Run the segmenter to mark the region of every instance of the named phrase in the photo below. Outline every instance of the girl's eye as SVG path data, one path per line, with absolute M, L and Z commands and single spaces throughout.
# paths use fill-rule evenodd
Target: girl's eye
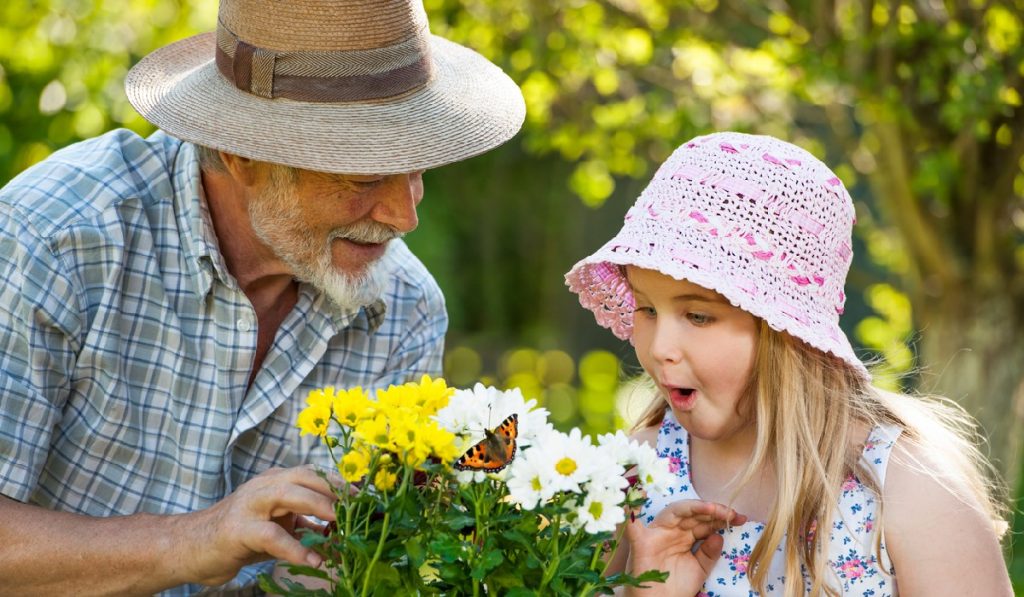
M 653 307 L 636 307 L 634 310 L 634 314 L 639 314 L 645 317 L 655 317 L 656 313 Z
M 687 314 L 687 318 L 693 323 L 697 325 L 705 325 L 710 323 L 714 320 L 710 315 L 703 313 L 692 312 Z

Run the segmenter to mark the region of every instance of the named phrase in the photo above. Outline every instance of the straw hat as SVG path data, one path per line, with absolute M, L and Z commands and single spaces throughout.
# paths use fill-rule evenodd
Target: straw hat
M 216 31 L 185 39 L 154 51 L 130 70 L 125 83 L 128 100 L 148 120 L 174 137 L 253 159 L 326 172 L 358 174 L 392 174 L 431 168 L 480 154 L 509 140 L 522 125 L 526 109 L 519 88 L 496 66 L 472 50 L 430 34 L 426 14 L 419 0 L 221 0 Z

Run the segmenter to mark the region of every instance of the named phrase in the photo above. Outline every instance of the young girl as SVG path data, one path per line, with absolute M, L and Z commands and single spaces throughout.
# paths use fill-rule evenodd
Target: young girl
M 845 300 L 843 288 L 851 260 L 852 201 L 840 181 L 824 164 L 802 149 L 770 137 L 723 133 L 700 137 L 679 147 L 660 169 L 632 209 L 618 235 L 567 273 L 567 284 L 603 326 L 634 345 L 637 357 L 659 392 L 634 434 L 672 460 L 678 476 L 667 497 L 652 497 L 627 531 L 627 544 L 609 565 L 609 571 L 669 570 L 667 585 L 654 584 L 641 595 L 844 595 L 871 596 L 902 595 L 1011 595 L 1011 588 L 999 544 L 1002 509 L 985 477 L 991 470 L 969 437 L 969 419 L 952 406 L 878 390 L 838 324 Z

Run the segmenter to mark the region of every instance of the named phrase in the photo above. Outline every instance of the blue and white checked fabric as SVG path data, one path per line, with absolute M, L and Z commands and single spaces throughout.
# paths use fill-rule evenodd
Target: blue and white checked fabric
M 376 388 L 439 374 L 447 319 L 442 294 L 431 276 L 401 241 L 393 241 L 384 257 L 395 270 L 385 297 L 378 304 L 355 312 L 340 312 L 320 293 L 303 283 L 296 306 L 285 320 L 251 387 L 246 389 L 257 343 L 254 309 L 223 262 L 205 204 L 194 147 L 159 132 L 146 139 L 121 129 L 65 149 L 18 176 L 0 191 L 0 373 L 0 494 L 42 507 L 103 517 L 143 512 L 166 514 L 196 511 L 216 503 L 244 481 L 271 467 L 331 461 L 313 437 L 301 437 L 294 423 L 309 390 L 324 386 Z M 222 590 L 241 588 L 250 593 L 258 568 L 252 566 Z M 166 594 L 192 594 L 203 587 L 182 586 Z

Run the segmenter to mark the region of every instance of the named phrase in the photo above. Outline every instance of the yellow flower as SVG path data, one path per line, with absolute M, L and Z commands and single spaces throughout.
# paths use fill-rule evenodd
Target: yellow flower
M 328 388 L 329 394 L 319 388 L 310 392 L 306 399 L 307 406 L 299 413 L 297 424 L 301 431 L 301 435 L 310 434 L 322 437 L 326 436 L 331 416 L 331 403 L 333 399 L 333 388 Z
M 332 405 L 335 419 L 345 427 L 355 427 L 360 421 L 373 416 L 375 410 L 375 405 L 364 390 L 360 386 L 344 391 L 339 392 L 334 395 Z
M 442 408 L 447 405 L 450 398 L 455 392 L 454 388 L 447 387 L 446 382 L 443 378 L 433 379 L 428 375 L 424 375 L 418 384 L 411 384 L 418 387 L 419 402 L 428 413 L 432 415 Z
M 395 487 L 398 477 L 397 472 L 391 469 L 383 467 L 379 469 L 374 477 L 374 484 L 380 491 L 389 491 Z
M 368 444 L 377 447 L 387 449 L 392 449 L 389 431 L 389 423 L 386 413 L 378 412 L 376 416 L 371 419 L 367 419 L 358 423 L 355 429 L 356 436 Z
M 390 421 L 389 434 L 391 443 L 403 463 L 412 466 L 419 466 L 425 459 L 427 454 L 422 452 L 417 444 L 418 430 L 413 420 L 408 417 L 400 417 Z
M 441 427 L 434 421 L 430 421 L 420 429 L 420 440 L 427 448 L 430 454 L 442 462 L 447 463 L 453 462 L 461 453 L 456 444 L 457 437 L 447 430 Z
M 448 388 L 444 379 L 439 378 L 435 380 L 424 374 L 419 382 L 409 382 L 399 386 L 392 385 L 386 390 L 377 390 L 377 401 L 384 407 L 410 409 L 418 413 L 424 418 L 434 414 L 441 408 L 446 405 L 454 392 L 454 388 Z
M 369 463 L 369 455 L 365 452 L 361 450 L 352 450 L 344 455 L 338 464 L 339 471 L 343 478 L 350 483 L 361 481 L 368 471 Z
M 414 389 L 409 387 L 409 383 L 401 386 L 390 385 L 386 390 L 377 390 L 377 403 L 379 408 L 387 411 L 391 411 L 405 407 L 413 406 L 415 402 L 415 393 Z

